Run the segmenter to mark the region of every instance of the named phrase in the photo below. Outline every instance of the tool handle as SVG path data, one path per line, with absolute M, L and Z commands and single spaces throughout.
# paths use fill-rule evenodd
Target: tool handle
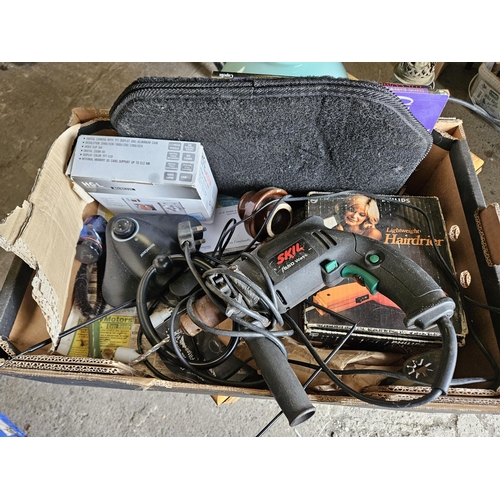
M 257 365 L 270 391 L 287 418 L 291 427 L 301 424 L 313 416 L 316 411 L 297 377 L 280 348 L 271 340 L 265 337 L 255 337 L 251 338 L 247 338 L 246 342 Z
M 376 292 L 379 292 L 393 300 L 406 314 L 406 323 L 409 327 L 414 325 L 423 330 L 428 328 L 435 324 L 440 317 L 452 317 L 456 305 L 453 300 L 447 296 L 431 276 L 412 260 L 388 245 L 355 235 L 355 254 L 357 258 L 352 260 L 369 276 L 377 280 Z M 344 277 L 349 273 L 342 269 L 341 273 Z

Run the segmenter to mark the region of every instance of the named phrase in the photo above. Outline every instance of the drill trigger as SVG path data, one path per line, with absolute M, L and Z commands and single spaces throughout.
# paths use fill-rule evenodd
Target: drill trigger
M 344 267 L 341 271 L 341 276 L 345 278 L 351 277 L 355 279 L 359 284 L 366 287 L 372 295 L 376 294 L 378 292 L 377 288 L 379 283 L 378 279 L 364 269 L 358 266 L 353 264 L 349 264 Z

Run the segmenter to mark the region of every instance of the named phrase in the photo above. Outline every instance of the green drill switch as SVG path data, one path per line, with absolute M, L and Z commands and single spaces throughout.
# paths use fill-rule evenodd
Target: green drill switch
M 341 271 L 341 276 L 345 278 L 352 277 L 363 284 L 369 291 L 373 295 L 378 291 L 377 289 L 379 281 L 378 279 L 364 269 L 355 265 L 351 264 L 345 266 Z
M 328 273 L 328 274 L 332 272 L 340 266 L 336 260 L 330 260 L 332 261 L 328 261 L 323 264 L 323 267 L 326 273 Z

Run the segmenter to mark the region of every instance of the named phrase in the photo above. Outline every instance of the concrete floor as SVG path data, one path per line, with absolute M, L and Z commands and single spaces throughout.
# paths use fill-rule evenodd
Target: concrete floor
M 280 410 L 272 399 L 239 399 L 233 404 L 217 406 L 209 396 L 174 393 L 155 393 L 51 384 L 0 376 L 0 412 L 5 414 L 30 436 L 46 437 L 51 436 L 255 436 Z M 127 85 L 140 76 L 209 76 L 215 67 L 210 63 L 0 63 L 0 219 L 26 198 L 36 175 L 53 140 L 64 130 L 72 108 L 82 106 L 109 108 Z M 293 430 L 282 417 L 272 428 L 266 436 L 395 436 L 500 436 L 500 415 L 474 414 L 430 413 L 424 411 L 399 411 L 327 405 L 318 405 L 315 417 Z M 485 161 L 480 180 L 487 203 L 500 200 L 500 160 L 499 133 L 473 112 L 456 103 L 448 103 L 442 115 L 463 119 L 470 149 Z M 464 63 L 449 63 L 438 78 L 438 87 L 449 89 L 454 97 L 467 101 L 467 86 L 479 67 L 479 62 L 467 69 Z M 388 63 L 345 63 L 347 71 L 361 80 L 392 81 L 392 65 Z M 3 252 L 0 257 L 0 285 L 4 279 L 11 258 Z

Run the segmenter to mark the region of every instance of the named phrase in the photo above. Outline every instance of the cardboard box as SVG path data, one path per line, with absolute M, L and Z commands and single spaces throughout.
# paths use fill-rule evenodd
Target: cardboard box
M 64 174 L 77 134 L 89 124 L 79 122 L 77 116 L 84 116 L 90 125 L 97 120 L 106 120 L 106 112 L 81 109 L 69 127 L 53 144 L 28 198 L 21 207 L 17 207 L 0 226 L 0 245 L 20 257 L 34 272 L 9 336 L 10 342 L 22 351 L 46 339 L 48 333 L 56 346 L 58 333 L 63 329 L 72 304 L 72 288 L 78 265 L 74 260 L 75 248 L 84 218 L 95 211 L 95 204 L 91 197 Z M 435 145 L 409 179 L 406 188 L 407 194 L 439 197 L 448 230 L 452 236 L 450 244 L 458 276 L 462 278 L 465 295 L 474 301 L 500 308 L 500 256 L 496 249 L 500 242 L 500 211 L 497 205 L 486 207 L 466 141 L 452 137 L 441 146 Z M 46 347 L 19 361 L 10 363 L 2 368 L 2 374 L 55 383 L 64 383 L 134 389 L 177 391 L 226 396 L 271 397 L 269 391 L 237 387 L 202 385 L 186 382 L 173 382 L 147 376 L 142 372 L 121 363 L 105 359 L 69 358 L 52 355 Z M 453 387 L 445 394 L 422 409 L 428 410 L 500 413 L 500 392 L 479 385 Z M 500 362 L 499 342 L 500 326 L 497 316 L 490 314 L 485 308 L 470 307 L 468 313 L 474 328 L 474 333 L 494 360 Z M 459 351 L 455 377 L 489 377 L 494 372 L 478 344 L 471 339 Z M 425 393 L 425 388 L 392 385 L 385 387 L 374 386 L 365 389 L 365 393 L 393 400 L 407 400 L 410 395 Z M 349 405 L 366 405 L 353 397 L 334 393 L 330 395 L 309 395 L 313 402 Z M 8 343 L 0 341 L 0 347 L 7 351 L 11 348 Z M 54 193 L 58 193 L 59 202 L 54 204 Z
M 204 222 L 212 222 L 218 192 L 216 184 L 202 145 L 195 142 L 176 141 L 99 135 L 79 135 L 67 171 L 72 180 L 112 213 L 131 213 L 188 214 Z
M 447 266 L 455 274 L 453 261 L 439 201 L 437 197 L 394 196 L 371 199 L 353 194 L 345 195 L 339 194 L 306 202 L 305 217 L 319 215 L 328 227 L 342 226 L 343 230 L 349 230 L 344 218 L 351 203 L 358 203 L 357 209 L 371 212 L 367 232 L 368 236 L 394 248 L 424 269 L 456 304 L 452 319 L 459 347 L 465 344 L 467 330 L 467 324 L 460 295 L 437 257 L 430 235 L 434 237 L 434 242 Z M 340 285 L 330 288 L 325 288 L 314 295 L 312 301 L 341 315 L 335 316 L 308 304 L 304 305 L 303 315 L 304 321 L 303 328 L 309 338 L 327 346 L 334 346 L 350 329 L 351 322 L 356 322 L 357 327 L 348 340 L 348 346 L 367 350 L 415 353 L 428 351 L 440 347 L 441 335 L 437 324 L 425 330 L 407 326 L 404 321 L 405 315 L 396 304 L 381 293 L 371 294 L 365 286 L 360 286 L 354 278 L 345 278 Z M 429 218 L 429 225 L 423 214 Z

